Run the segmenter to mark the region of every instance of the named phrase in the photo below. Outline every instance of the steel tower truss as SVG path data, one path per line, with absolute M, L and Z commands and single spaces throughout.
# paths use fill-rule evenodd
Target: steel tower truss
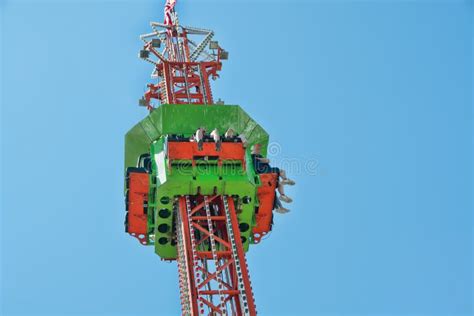
M 180 26 L 176 14 L 173 10 L 172 17 L 173 23 L 168 25 L 163 23 L 151 22 L 153 32 L 139 36 L 144 43 L 143 48 L 140 52 L 139 57 L 154 65 L 152 78 L 158 78 L 158 83 L 148 83 L 148 89 L 140 101 L 140 105 L 145 106 L 149 109 L 153 109 L 152 99 L 158 100 L 160 104 L 213 104 L 214 102 L 209 81 L 217 78 L 222 66 L 221 60 L 228 58 L 228 53 L 219 46 L 218 42 L 211 40 L 214 35 L 213 31 L 192 27 Z
M 175 206 L 177 255 L 182 311 L 183 315 L 256 315 L 254 301 L 233 197 L 222 195 L 189 195 L 178 197 Z M 221 60 L 227 59 L 228 53 L 219 46 L 218 42 L 212 41 L 213 31 L 180 25 L 174 8 L 175 0 L 167 0 L 165 8 L 165 23 L 151 22 L 152 32 L 140 36 L 144 44 L 139 56 L 153 65 L 152 78 L 157 79 L 157 83 L 149 83 L 147 89 L 139 104 L 147 107 L 150 111 L 154 109 L 153 101 L 157 100 L 161 104 L 214 104 L 210 83 L 210 79 L 216 79 L 222 66 Z
M 245 257 L 240 237 L 239 227 L 233 197 L 217 195 L 215 196 L 184 196 L 179 198 L 177 208 L 177 228 L 178 264 L 182 309 L 183 315 L 256 315 L 255 306 Z

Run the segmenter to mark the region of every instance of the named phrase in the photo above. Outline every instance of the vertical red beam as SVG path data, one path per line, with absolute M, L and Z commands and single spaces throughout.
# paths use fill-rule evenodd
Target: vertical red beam
M 212 104 L 214 103 L 213 100 L 212 92 L 209 81 L 209 75 L 207 71 L 206 66 L 204 63 L 201 63 L 201 68 L 200 66 L 203 83 L 203 87 L 200 88 L 205 89 L 206 93 L 207 100 L 207 104 Z
M 186 30 L 183 30 L 182 37 L 184 41 L 183 45 L 185 52 L 186 60 L 184 61 L 189 62 L 190 60 L 190 54 L 189 45 L 188 41 L 187 34 Z
M 236 241 L 237 250 L 238 256 L 241 266 L 242 275 L 245 288 L 245 291 L 247 295 L 247 299 L 250 315 L 256 315 L 256 311 L 254 299 L 249 276 L 247 264 L 242 244 L 238 221 L 234 205 L 234 201 L 232 197 L 227 197 L 228 204 L 229 208 L 232 227 Z
M 181 219 L 181 223 L 178 223 L 181 227 L 183 235 L 183 244 L 185 255 L 186 268 L 188 289 L 185 289 L 189 298 L 190 305 L 191 311 L 191 315 L 199 315 L 197 296 L 196 283 L 194 277 L 194 260 L 192 252 L 191 235 L 190 237 L 189 224 L 187 210 L 185 197 L 179 197 L 179 210 Z
M 173 101 L 174 103 L 174 89 L 172 79 L 173 74 L 169 63 L 165 62 L 163 65 L 163 70 L 165 86 L 166 91 L 165 96 L 166 94 L 166 98 L 165 102 L 168 104 L 172 104 Z
M 232 285 L 238 290 L 238 275 L 235 266 L 235 262 L 233 268 L 234 269 L 230 269 L 229 273 Z M 236 309 L 238 315 L 241 315 L 242 307 L 239 296 L 234 296 L 233 299 L 235 303 Z M 221 227 L 221 231 L 223 231 L 225 236 L 226 236 L 226 240 L 230 239 L 227 233 L 226 224 L 225 222 Z M 223 198 L 218 202 L 220 202 L 220 206 L 222 210 L 222 215 L 226 216 L 225 215 L 224 202 Z

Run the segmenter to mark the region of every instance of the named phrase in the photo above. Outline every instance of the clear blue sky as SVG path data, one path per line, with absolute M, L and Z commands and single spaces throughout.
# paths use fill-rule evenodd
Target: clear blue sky
M 271 237 L 249 251 L 248 258 L 258 311 L 263 315 L 473 315 L 473 199 L 473 159 L 472 72 L 473 4 L 469 1 L 205 1 L 179 0 L 178 10 L 183 24 L 215 29 L 217 40 L 231 53 L 213 93 L 230 104 L 240 104 L 265 127 L 282 151 L 273 161 L 319 162 L 316 176 L 296 169 L 291 174 L 298 184 L 287 193 L 295 199 L 289 215 L 277 216 Z M 1 315 L 178 315 L 179 309 L 176 265 L 161 262 L 151 248 L 143 247 L 123 232 L 123 137 L 127 130 L 147 113 L 136 105 L 152 69 L 136 57 L 140 46 L 138 35 L 149 31 L 149 20 L 162 20 L 162 1 L 62 1 L 4 0 L 0 1 L 1 19 L 1 160 Z

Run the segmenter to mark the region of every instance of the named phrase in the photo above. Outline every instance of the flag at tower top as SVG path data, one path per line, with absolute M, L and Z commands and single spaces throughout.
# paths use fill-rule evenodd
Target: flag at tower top
M 176 0 L 166 0 L 166 3 L 164 9 L 164 24 L 167 25 L 171 25 L 173 24 L 172 19 L 172 12 L 174 9 L 176 2 Z

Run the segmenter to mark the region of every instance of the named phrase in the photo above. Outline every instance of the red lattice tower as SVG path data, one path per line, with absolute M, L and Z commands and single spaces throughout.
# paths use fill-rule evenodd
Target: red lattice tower
M 176 229 L 177 255 L 182 311 L 182 315 L 256 315 L 255 305 L 234 202 L 233 197 L 222 195 L 189 195 L 179 197 L 176 206 Z M 152 78 L 157 79 L 157 83 L 150 83 L 146 92 L 140 101 L 140 105 L 145 106 L 151 111 L 154 107 L 154 99 L 161 104 L 214 104 L 210 83 L 210 79 L 216 79 L 222 66 L 221 60 L 227 59 L 228 53 L 219 46 L 218 42 L 212 41 L 213 31 L 192 27 L 181 26 L 173 9 L 175 1 L 168 0 L 165 9 L 165 23 L 151 22 L 152 32 L 139 37 L 145 42 L 140 54 L 141 58 L 153 64 Z
M 151 22 L 153 32 L 139 36 L 144 42 L 143 48 L 140 52 L 140 57 L 154 65 L 152 78 L 156 78 L 158 82 L 148 84 L 148 88 L 139 104 L 153 110 L 152 100 L 158 100 L 160 104 L 214 104 L 210 83 L 210 79 L 216 79 L 222 66 L 221 60 L 227 59 L 228 53 L 219 46 L 218 42 L 211 40 L 214 35 L 213 31 L 199 28 L 181 26 L 178 21 L 177 14 L 173 11 L 174 3 L 170 6 L 169 1 L 165 9 L 165 23 Z
M 177 229 L 178 263 L 182 309 L 183 315 L 256 315 L 255 306 L 245 257 L 241 241 L 239 227 L 234 206 L 234 200 L 230 197 L 219 195 L 213 196 L 187 196 L 179 198 Z

